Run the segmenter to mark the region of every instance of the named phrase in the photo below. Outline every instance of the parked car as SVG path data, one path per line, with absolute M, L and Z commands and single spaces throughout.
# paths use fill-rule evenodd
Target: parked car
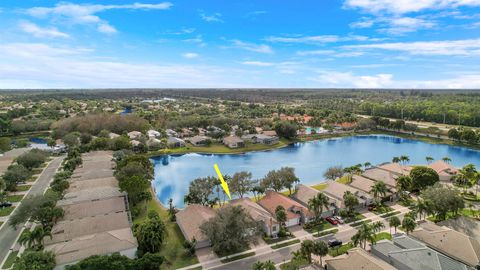
M 344 220 L 339 216 L 333 216 L 334 219 L 337 220 L 338 223 L 340 224 L 344 224 Z
M 337 239 L 332 239 L 328 241 L 328 246 L 331 248 L 335 247 L 340 246 L 342 245 L 342 241 L 341 241 Z
M 328 217 L 324 219 L 329 222 L 329 223 L 333 225 L 337 225 L 338 223 L 338 221 L 332 217 Z
M 2 208 L 11 207 L 12 205 L 12 203 L 8 202 L 2 202 L 4 203 L 0 203 L 0 208 Z

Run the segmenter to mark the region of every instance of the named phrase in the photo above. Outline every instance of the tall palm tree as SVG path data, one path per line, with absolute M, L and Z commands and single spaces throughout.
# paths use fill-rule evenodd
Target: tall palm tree
M 392 159 L 392 163 L 399 163 L 401 161 L 399 157 L 393 157 Z
M 397 232 L 397 227 L 401 225 L 401 223 L 400 219 L 396 216 L 392 216 L 389 220 L 390 232 L 391 235 L 391 228 L 393 227 L 395 230 L 395 235 Z
M 450 157 L 446 156 L 441 159 L 444 161 L 444 162 L 449 164 L 452 160 Z
M 405 191 L 409 191 L 411 187 L 412 183 L 412 180 L 410 176 L 404 176 L 402 175 L 396 179 L 396 185 L 397 191 L 401 193 Z
M 415 229 L 417 224 L 413 218 L 409 216 L 405 216 L 402 222 L 402 226 L 405 231 L 407 235 Z
M 370 193 L 373 194 L 375 200 L 377 200 L 380 198 L 378 197 L 383 197 L 387 195 L 388 189 L 385 183 L 380 181 L 378 181 L 374 183 L 374 184 L 371 188 Z
M 312 263 L 312 254 L 314 250 L 314 242 L 311 240 L 307 239 L 302 242 L 301 245 L 300 251 L 304 258 L 306 258 L 309 263 Z
M 427 215 L 431 213 L 431 205 L 429 202 L 419 198 L 417 201 L 415 208 L 415 211 L 420 219 L 425 219 Z
M 329 200 L 327 196 L 326 195 L 322 193 L 318 193 L 315 197 L 311 198 L 308 202 L 308 206 L 309 210 L 313 212 L 315 216 L 317 222 L 320 218 L 324 208 L 328 208 L 329 204 Z
M 365 162 L 363 165 L 365 169 L 370 168 L 372 164 L 369 162 Z
M 425 158 L 428 164 L 429 164 L 434 160 L 433 157 L 429 156 L 428 156 Z
M 405 155 L 401 155 L 403 156 L 400 156 L 400 160 L 404 165 L 410 161 L 409 157 Z
M 382 222 L 379 221 L 374 223 L 368 224 L 369 223 L 364 223 L 358 228 L 357 232 L 352 238 L 352 240 L 355 246 L 360 246 L 364 249 L 366 249 L 367 242 L 373 243 L 374 245 L 376 241 L 375 238 L 376 233 L 380 232 L 384 225 Z
M 263 262 L 259 261 L 255 263 L 252 267 L 253 270 L 276 270 L 275 265 L 272 261 L 268 260 L 269 261 Z
M 328 245 L 323 241 L 315 241 L 314 244 L 313 250 L 313 254 L 319 256 L 320 260 L 320 265 L 323 266 L 323 264 L 322 257 L 327 255 L 328 253 Z

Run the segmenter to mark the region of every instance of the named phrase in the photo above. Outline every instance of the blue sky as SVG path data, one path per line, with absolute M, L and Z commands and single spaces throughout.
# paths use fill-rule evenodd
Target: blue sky
M 274 87 L 435 88 L 480 88 L 480 0 L 365 0 L 243 1 L 193 0 L 171 1 L 62 1 L 23 0 L 19 1 L 1 1 L 0 10 L 0 88 L 97 88 L 120 87 Z

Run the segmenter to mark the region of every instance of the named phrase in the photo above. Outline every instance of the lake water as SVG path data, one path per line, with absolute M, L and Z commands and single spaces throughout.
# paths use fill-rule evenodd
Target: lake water
M 324 181 L 323 174 L 328 167 L 339 165 L 346 167 L 361 163 L 369 162 L 374 165 L 391 161 L 393 156 L 407 155 L 410 159 L 410 164 L 426 164 L 425 157 L 430 156 L 436 159 L 440 159 L 446 156 L 451 157 L 453 165 L 460 167 L 470 162 L 480 168 L 480 151 L 467 148 L 440 144 L 432 144 L 420 141 L 384 135 L 364 135 L 320 140 L 293 144 L 284 148 L 261 152 L 251 152 L 244 154 L 221 155 L 213 154 L 200 154 L 166 155 L 153 158 L 155 173 L 154 187 L 161 202 L 165 205 L 171 197 L 177 207 L 183 207 L 183 196 L 188 192 L 189 182 L 198 177 L 215 176 L 213 164 L 217 163 L 223 174 L 232 174 L 239 171 L 250 171 L 255 179 L 262 178 L 268 171 L 285 166 L 294 167 L 297 175 L 304 184 L 313 185 Z

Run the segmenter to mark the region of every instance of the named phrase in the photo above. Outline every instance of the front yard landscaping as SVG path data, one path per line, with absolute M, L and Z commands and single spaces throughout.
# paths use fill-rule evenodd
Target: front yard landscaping
M 12 207 L 10 207 L 0 208 L 0 217 L 7 216 L 11 214 L 15 208 L 13 205 Z
M 355 247 L 354 246 L 352 243 L 348 243 L 343 245 L 342 246 L 329 249 L 329 250 L 328 254 L 333 257 L 335 257 L 344 254 L 349 250 Z
M 290 241 L 277 244 L 271 246 L 272 249 L 277 249 L 288 246 L 295 244 L 300 243 L 300 240 L 299 239 L 295 239 Z
M 308 261 L 304 258 L 300 258 L 300 259 L 289 261 L 291 262 L 285 263 L 280 265 L 280 269 L 283 270 L 295 270 L 299 269 L 304 266 L 309 265 Z
M 381 206 L 376 207 L 371 211 L 374 213 L 378 215 L 384 214 L 390 212 L 394 210 L 394 209 L 390 207 L 385 205 L 381 205 Z
M 308 223 L 303 226 L 304 230 L 305 230 L 310 233 L 313 233 L 318 232 L 332 228 L 333 228 L 333 225 L 328 222 L 324 220 L 320 220 L 322 221 L 314 222 L 316 221 Z
M 21 186 L 18 186 L 17 185 L 16 190 L 20 192 L 24 191 L 28 191 L 31 187 L 31 185 L 19 185 Z
M 2 265 L 2 269 L 8 269 L 12 267 L 16 259 L 17 259 L 18 251 L 12 251 L 7 258 L 3 266 Z
M 226 263 L 238 260 L 245 258 L 250 257 L 255 255 L 255 252 L 250 252 L 248 253 L 247 253 L 235 256 L 229 257 L 226 258 L 221 260 L 222 263 Z
M 317 233 L 313 235 L 313 236 L 318 238 L 319 237 L 325 236 L 330 234 L 334 234 L 338 232 L 338 229 L 334 229 L 332 230 L 320 232 Z
M 296 238 L 292 235 L 287 235 L 289 236 L 286 236 L 274 238 L 264 236 L 263 239 L 266 243 L 270 245 L 273 244 L 284 241 L 286 240 Z
M 367 218 L 365 216 L 359 213 L 356 213 L 354 216 L 342 217 L 343 218 L 345 223 L 350 223 L 360 220 Z
M 22 200 L 24 196 L 25 195 L 9 195 L 11 196 L 7 196 L 6 201 L 14 203 L 12 202 L 18 202 Z

